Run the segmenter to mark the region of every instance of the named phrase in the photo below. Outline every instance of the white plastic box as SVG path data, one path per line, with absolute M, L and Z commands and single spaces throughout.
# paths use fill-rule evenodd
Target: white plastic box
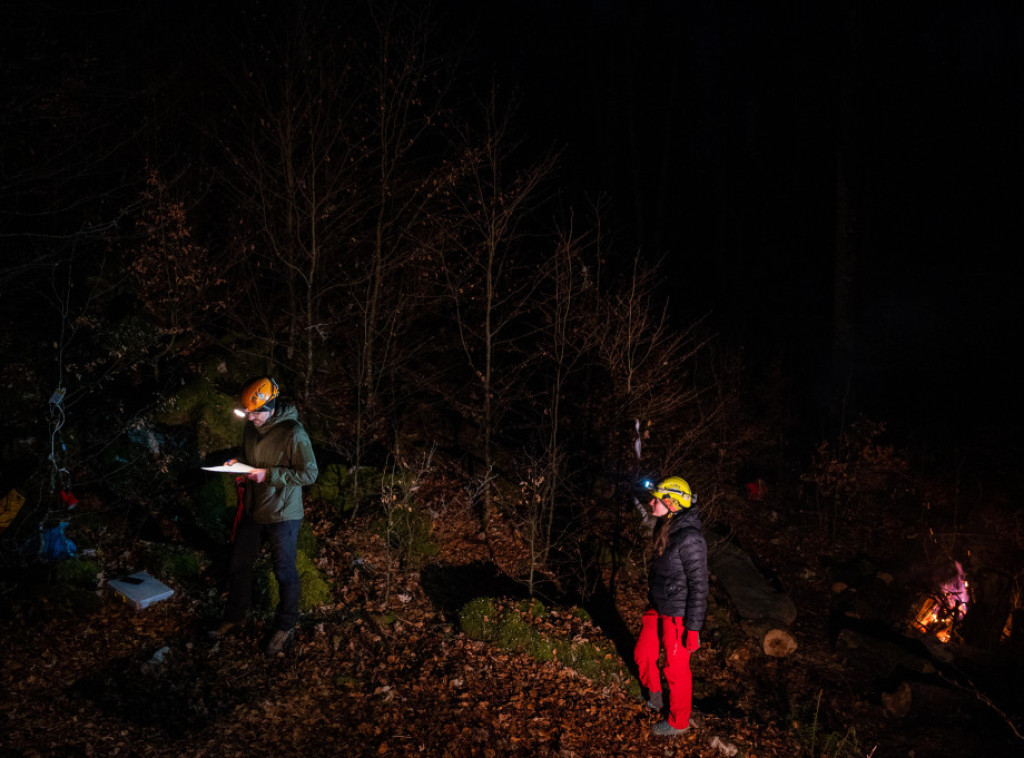
M 122 600 L 137 610 L 141 610 L 155 603 L 168 598 L 174 594 L 174 590 L 156 579 L 144 571 L 139 571 L 125 578 L 108 581 L 108 586 L 121 596 Z

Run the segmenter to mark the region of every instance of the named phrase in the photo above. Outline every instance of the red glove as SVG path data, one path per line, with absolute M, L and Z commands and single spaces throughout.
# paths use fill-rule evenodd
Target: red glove
M 688 629 L 684 631 L 683 640 L 683 646 L 688 652 L 693 653 L 699 649 L 699 633 L 700 632 Z

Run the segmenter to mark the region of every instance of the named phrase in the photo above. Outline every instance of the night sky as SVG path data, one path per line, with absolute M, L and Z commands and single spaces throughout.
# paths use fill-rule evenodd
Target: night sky
M 1013 434 L 1020 410 L 1013 355 L 1021 346 L 1021 219 L 1024 154 L 1024 9 L 1014 3 L 808 3 L 777 9 L 753 2 L 609 2 L 500 4 L 493 25 L 495 68 L 525 90 L 531 124 L 566 147 L 566 175 L 573 194 L 609 193 L 628 237 L 651 259 L 665 259 L 675 306 L 687 319 L 706 312 L 727 341 L 743 346 L 753 370 L 776 358 L 801 380 L 797 389 L 812 402 L 831 396 L 852 376 L 851 399 L 859 410 L 967 445 L 974 436 Z M 846 156 L 856 262 L 855 298 L 856 342 L 850 373 L 831 374 L 831 352 L 838 146 Z
M 519 124 L 530 149 L 562 151 L 556 191 L 562 208 L 583 207 L 601 197 L 619 249 L 663 264 L 665 293 L 680 325 L 704 316 L 726 345 L 743 349 L 753 389 L 760 371 L 775 362 L 794 380 L 794 393 L 813 416 L 834 408 L 842 395 L 854 410 L 950 438 L 1012 434 L 1021 410 L 1013 367 L 1021 341 L 1021 189 L 1024 164 L 1024 6 L 1010 2 L 802 3 L 775 9 L 754 1 L 596 0 L 471 2 L 442 0 L 435 7 L 440 31 L 464 66 L 466 88 L 484 89 L 492 76 L 519 100 Z M 10 3 L 6 36 L 10 59 L 25 56 L 15 74 L 58 65 L 55 51 L 73 48 L 106 56 L 124 71 L 126 86 L 144 88 L 152 80 L 173 75 L 204 80 L 202 49 L 218 48 L 228 57 L 241 15 L 254 15 L 268 3 L 107 3 L 84 12 L 77 5 Z M 855 262 L 853 355 L 837 372 L 833 358 L 833 293 L 837 230 L 837 177 L 841 154 L 849 193 Z M 189 102 L 172 105 L 187 114 Z

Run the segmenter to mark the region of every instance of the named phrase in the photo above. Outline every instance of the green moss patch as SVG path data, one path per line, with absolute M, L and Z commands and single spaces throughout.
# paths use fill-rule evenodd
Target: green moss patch
M 208 379 L 200 377 L 184 387 L 181 391 L 166 402 L 154 420 L 158 423 L 170 426 L 188 426 L 194 428 L 200 458 L 213 451 L 233 449 L 239 444 L 242 426 L 233 411 L 237 404 L 237 399 L 222 392 Z
M 459 624 L 465 636 L 494 645 L 502 649 L 522 653 L 540 661 L 558 661 L 593 681 L 620 687 L 635 697 L 640 697 L 639 684 L 630 674 L 614 647 L 588 619 L 583 618 L 573 610 L 566 612 L 550 610 L 537 600 L 513 602 L 494 598 L 477 598 L 465 604 L 459 613 Z
M 371 467 L 362 467 L 358 469 L 358 478 L 355 470 L 341 463 L 332 463 L 321 468 L 317 480 L 309 489 L 309 497 L 330 505 L 337 513 L 344 514 L 352 512 L 357 506 L 361 507 L 380 500 L 385 489 L 390 492 L 397 490 L 407 491 L 407 486 L 411 480 L 411 476 L 401 472 L 390 473 Z
M 145 562 L 147 570 L 156 578 L 178 584 L 194 584 L 199 580 L 203 571 L 206 567 L 207 560 L 201 552 L 178 546 L 152 543 L 145 548 Z
M 333 592 L 329 582 L 325 578 L 306 553 L 300 551 L 297 555 L 296 563 L 299 574 L 300 586 L 300 601 L 299 606 L 300 612 L 312 612 L 333 601 Z M 275 609 L 280 599 L 279 587 L 269 562 L 263 565 L 263 584 L 266 588 L 267 610 Z
M 395 506 L 375 519 L 371 525 L 371 529 L 385 539 L 397 555 L 402 565 L 409 569 L 415 569 L 440 552 L 440 547 L 433 539 L 433 522 L 429 515 L 412 505 L 403 503 Z

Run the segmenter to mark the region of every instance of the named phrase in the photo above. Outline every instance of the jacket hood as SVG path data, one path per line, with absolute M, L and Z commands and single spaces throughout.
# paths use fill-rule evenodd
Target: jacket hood
M 298 413 L 296 407 L 292 405 L 279 402 L 274 414 L 261 427 L 255 427 L 260 435 L 265 435 L 272 429 L 281 423 L 288 421 L 298 421 Z

